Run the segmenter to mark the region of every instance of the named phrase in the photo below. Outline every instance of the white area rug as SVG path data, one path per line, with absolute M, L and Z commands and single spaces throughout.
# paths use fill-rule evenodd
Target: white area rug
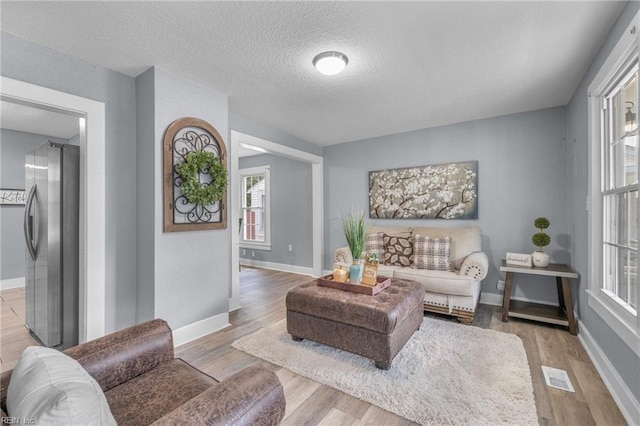
M 372 360 L 310 341 L 294 342 L 287 332 L 285 319 L 235 341 L 233 347 L 339 390 L 410 420 L 426 425 L 537 425 L 538 421 L 527 357 L 521 339 L 514 335 L 429 318 L 425 318 L 420 329 L 413 335 L 393 361 L 390 371 L 377 370 Z

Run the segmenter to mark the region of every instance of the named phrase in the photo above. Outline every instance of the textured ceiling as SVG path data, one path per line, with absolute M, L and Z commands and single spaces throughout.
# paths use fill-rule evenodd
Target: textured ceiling
M 322 146 L 429 127 L 567 104 L 591 61 L 625 4 L 615 2 L 176 2 L 0 2 L 2 31 L 134 77 L 153 64 L 179 76 L 197 81 L 229 95 L 230 111 Z M 319 74 L 311 65 L 312 57 L 325 50 L 338 50 L 349 56 L 349 65 L 342 74 L 330 77 Z

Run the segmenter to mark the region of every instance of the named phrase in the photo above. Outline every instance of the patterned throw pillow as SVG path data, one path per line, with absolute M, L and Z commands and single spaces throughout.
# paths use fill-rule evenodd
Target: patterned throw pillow
M 386 234 L 383 234 L 384 251 L 384 255 L 382 258 L 382 263 L 386 265 L 403 266 L 410 266 L 413 262 L 413 237 L 402 237 L 390 236 Z
M 383 233 L 380 232 L 376 233 L 371 233 L 366 235 L 365 250 L 368 255 L 373 254 L 377 254 L 379 259 L 382 259 L 385 251 L 383 239 Z
M 419 235 L 415 235 L 414 248 L 414 258 L 413 267 L 419 269 L 423 269 L 447 271 L 453 271 L 454 269 L 450 261 L 450 251 L 452 238 L 448 236 L 443 238 L 431 238 L 427 236 Z

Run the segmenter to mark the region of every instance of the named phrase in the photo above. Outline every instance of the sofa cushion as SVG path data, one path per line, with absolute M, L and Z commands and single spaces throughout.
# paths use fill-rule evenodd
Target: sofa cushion
M 413 243 L 414 245 L 413 237 L 402 237 L 390 236 L 386 234 L 383 234 L 384 247 L 385 251 L 382 260 L 382 264 L 409 267 L 413 262 Z
M 418 235 L 414 235 L 414 256 L 413 267 L 419 269 L 424 269 L 448 271 L 453 271 L 454 269 L 450 261 L 450 255 L 451 237 L 437 238 L 432 238 L 428 236 Z
M 68 425 L 115 425 L 116 423 L 101 387 L 76 360 L 63 353 L 51 348 L 32 346 L 26 348 L 13 371 L 7 392 L 7 411 L 11 417 L 21 419 L 33 419 L 39 424 Z
M 448 236 L 452 237 L 451 248 L 451 254 L 450 259 L 452 264 L 455 269 L 459 270 L 466 257 L 472 253 L 482 251 L 481 230 L 479 226 L 471 226 L 462 228 L 440 227 L 417 227 L 413 229 L 413 235 L 425 235 L 434 238 L 442 238 Z
M 109 390 L 105 394 L 119 425 L 146 425 L 152 423 L 213 386 L 217 386 L 218 382 L 180 359 L 172 359 L 143 374 Z
M 421 283 L 425 291 L 429 292 L 446 294 L 451 295 L 470 296 L 474 296 L 474 279 L 466 276 L 461 276 L 455 272 L 430 270 L 424 269 L 401 268 L 394 271 L 394 278 L 413 280 Z
M 385 265 L 381 263 L 378 265 L 377 276 L 382 277 L 393 277 L 394 275 L 394 271 L 404 268 L 402 266 L 386 265 Z

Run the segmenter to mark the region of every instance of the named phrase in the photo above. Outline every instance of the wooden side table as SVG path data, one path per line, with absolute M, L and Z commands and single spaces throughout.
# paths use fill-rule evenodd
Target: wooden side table
M 567 264 L 551 264 L 546 268 L 530 267 L 507 265 L 504 258 L 501 263 L 500 272 L 506 272 L 505 287 L 503 299 L 502 322 L 508 322 L 508 316 L 567 326 L 569 331 L 572 335 L 577 335 L 577 330 L 569 281 L 570 278 L 578 278 L 578 273 Z M 524 274 L 555 277 L 559 303 L 557 307 L 549 305 L 519 301 L 511 301 L 511 294 L 514 274 Z

